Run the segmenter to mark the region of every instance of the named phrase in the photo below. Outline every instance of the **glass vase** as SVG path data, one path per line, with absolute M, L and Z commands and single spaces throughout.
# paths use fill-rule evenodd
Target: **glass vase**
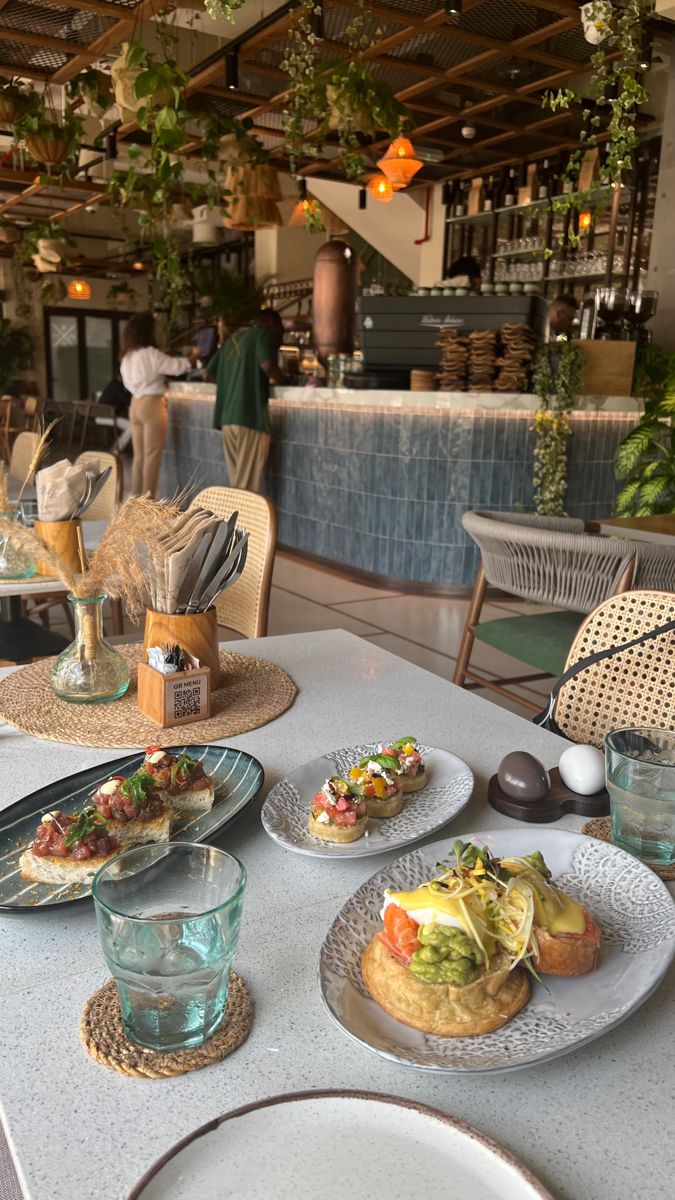
M 59 698 L 72 703 L 102 703 L 120 698 L 127 690 L 130 680 L 129 666 L 123 656 L 102 637 L 102 606 L 107 596 L 101 595 L 84 598 L 68 595 L 68 599 L 73 608 L 75 623 L 75 639 L 57 658 L 52 671 L 51 680 L 52 689 Z
M 36 573 L 36 564 L 27 552 L 13 544 L 12 536 L 0 533 L 0 580 L 28 579 Z M 20 513 L 16 510 L 5 510 L 0 512 L 0 518 L 10 521 L 18 522 Z

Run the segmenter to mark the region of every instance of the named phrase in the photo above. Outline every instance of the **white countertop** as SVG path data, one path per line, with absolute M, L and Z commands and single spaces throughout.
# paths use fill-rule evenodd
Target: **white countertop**
M 336 912 L 358 884 L 384 865 L 386 857 L 328 862 L 287 853 L 264 835 L 257 802 L 223 835 L 220 843 L 241 857 L 249 873 L 239 951 L 234 965 L 247 981 L 256 1005 L 253 1029 L 247 1044 L 219 1065 L 174 1079 L 151 1082 L 124 1078 L 92 1062 L 78 1042 L 78 1024 L 84 1002 L 107 977 L 90 904 L 0 918 L 3 952 L 0 979 L 4 1036 L 0 1049 L 0 1100 L 27 1196 L 34 1200 L 120 1200 L 149 1165 L 183 1134 L 238 1105 L 281 1092 L 327 1087 L 376 1090 L 422 1100 L 470 1122 L 506 1146 L 535 1172 L 558 1200 L 629 1200 L 646 1192 L 652 1200 L 670 1195 L 672 1176 L 666 1152 L 673 1072 L 669 1003 L 673 996 L 672 977 L 622 1026 L 572 1054 L 538 1067 L 507 1075 L 451 1077 L 418 1071 L 384 1060 L 351 1042 L 330 1020 L 321 1004 L 317 983 L 318 949 Z M 294 705 L 279 720 L 230 741 L 261 759 L 269 788 L 295 766 L 331 748 L 386 738 L 407 727 L 425 741 L 456 752 L 468 761 L 476 776 L 476 792 L 468 809 L 448 829 L 448 839 L 514 823 L 486 806 L 486 784 L 505 752 L 517 748 L 530 749 L 552 767 L 566 743 L 519 718 L 342 630 L 239 642 L 236 651 L 270 659 L 290 672 L 300 689 Z M 2 808 L 53 779 L 114 757 L 114 752 L 41 741 L 1 726 Z M 552 827 L 579 829 L 582 819 L 568 816 Z
M 488 410 L 531 413 L 539 407 L 539 398 L 534 394 L 493 392 L 479 393 L 433 391 L 422 392 L 388 389 L 357 390 L 345 388 L 316 387 L 307 385 L 302 387 L 276 386 L 271 391 L 271 406 L 303 405 L 307 406 L 332 404 L 340 408 L 409 410 L 426 411 L 460 410 L 465 411 Z M 574 413 L 602 414 L 611 413 L 629 414 L 638 419 L 638 401 L 633 397 L 586 396 L 579 398 L 579 404 Z M 215 384 L 177 381 L 169 383 L 168 392 L 170 397 L 213 401 L 215 394 Z

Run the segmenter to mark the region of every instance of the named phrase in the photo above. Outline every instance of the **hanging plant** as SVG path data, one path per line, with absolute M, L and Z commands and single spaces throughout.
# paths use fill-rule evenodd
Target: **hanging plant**
M 13 126 L 25 110 L 29 97 L 32 93 L 26 84 L 14 79 L 0 84 L 0 122 Z
M 542 106 L 558 112 L 581 104 L 584 127 L 580 134 L 581 145 L 570 157 L 563 177 L 577 188 L 580 167 L 588 149 L 598 146 L 603 128 L 603 116 L 608 117 L 602 140 L 607 141 L 607 153 L 603 165 L 603 185 L 622 185 L 631 171 L 633 153 L 639 143 L 636 125 L 638 109 L 649 100 L 649 93 L 642 82 L 640 62 L 646 24 L 653 12 L 653 0 L 625 0 L 620 6 L 604 0 L 584 5 L 584 22 L 602 35 L 599 47 L 592 55 L 590 101 L 569 88 L 544 93 Z M 584 194 L 571 192 L 553 202 L 555 210 L 565 212 L 573 207 L 581 208 L 591 200 L 600 186 L 596 182 Z
M 654 343 L 643 348 L 636 363 L 635 394 L 643 399 L 644 410 L 639 422 L 620 444 L 615 459 L 615 474 L 623 485 L 616 501 L 615 512 L 617 516 L 648 516 L 655 513 L 675 513 L 675 353 L 670 353 Z
M 535 443 L 534 454 L 534 510 L 541 515 L 564 516 L 567 487 L 568 463 L 567 451 L 570 432 L 569 415 L 576 406 L 583 378 L 584 360 L 579 346 L 570 341 L 548 343 L 541 348 L 535 361 L 533 372 L 533 387 L 540 401 L 534 422 Z
M 42 95 L 32 92 L 27 99 L 23 109 L 14 126 L 15 145 L 23 142 L 28 152 L 37 163 L 45 166 L 49 169 L 61 167 L 58 178 L 68 178 L 69 168 L 77 168 L 84 121 L 72 103 L 67 103 L 61 115 L 50 105 L 47 93 Z
M 235 13 L 242 8 L 246 0 L 204 0 L 204 6 L 209 16 L 214 20 L 223 19 L 229 22 L 233 22 L 235 18 Z
M 108 291 L 106 299 L 108 304 L 115 308 L 120 308 L 132 310 L 136 308 L 138 303 L 138 298 L 136 293 L 127 281 L 117 281 L 112 283 Z
M 67 86 L 67 94 L 73 100 L 82 99 L 84 110 L 100 119 L 115 101 L 112 77 L 104 71 L 94 68 L 80 72 Z

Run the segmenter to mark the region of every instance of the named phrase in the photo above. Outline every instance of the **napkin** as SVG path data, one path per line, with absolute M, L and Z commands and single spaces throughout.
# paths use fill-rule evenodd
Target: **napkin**
M 39 520 L 52 521 L 69 520 L 84 492 L 86 481 L 86 467 L 82 465 L 72 465 L 69 460 L 64 459 L 37 472 L 36 485 Z

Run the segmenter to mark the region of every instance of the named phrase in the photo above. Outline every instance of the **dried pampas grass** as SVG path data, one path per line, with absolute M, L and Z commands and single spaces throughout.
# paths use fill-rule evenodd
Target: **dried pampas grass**
M 33 477 L 48 448 L 50 435 L 52 430 L 58 422 L 59 417 L 51 422 L 48 427 L 40 432 L 39 441 L 24 478 L 18 497 L 17 506 L 19 506 L 25 489 L 29 482 Z
M 7 469 L 4 464 L 0 464 L 0 512 L 13 511 L 13 504 L 9 497 L 8 490 L 8 480 Z

